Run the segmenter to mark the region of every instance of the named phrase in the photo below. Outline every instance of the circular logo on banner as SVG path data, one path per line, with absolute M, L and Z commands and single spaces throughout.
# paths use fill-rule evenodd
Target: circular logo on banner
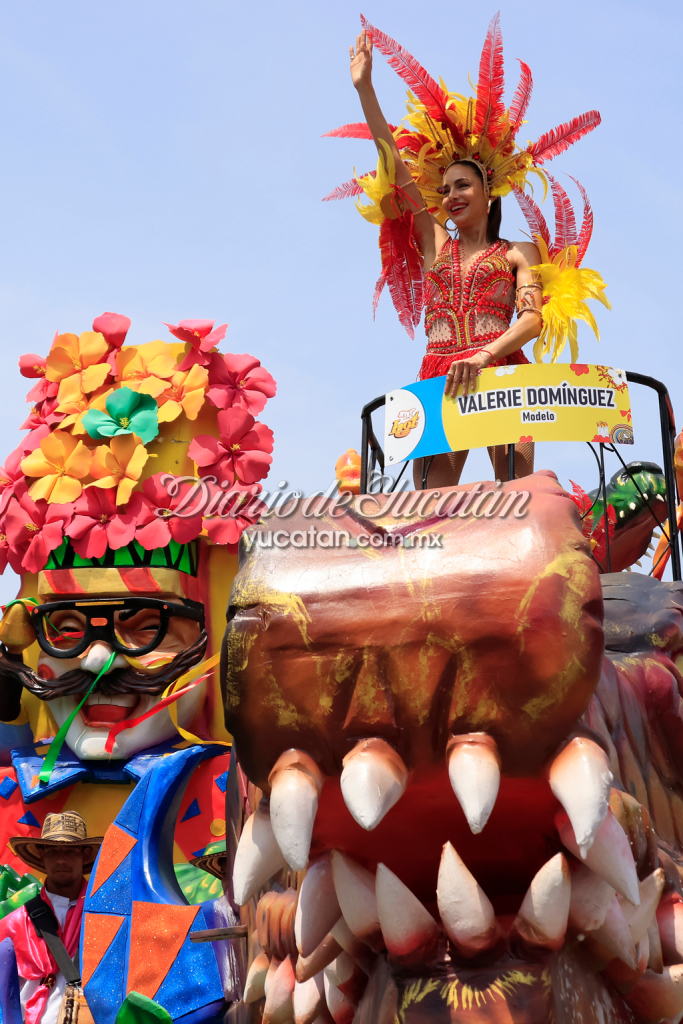
M 620 424 L 613 427 L 610 432 L 610 441 L 622 444 L 634 444 L 634 435 L 631 426 L 627 424 Z
M 409 458 L 421 439 L 424 431 L 425 423 L 425 411 L 421 401 L 411 392 L 402 388 L 386 394 L 385 417 L 385 464 L 389 466 L 398 464 Z

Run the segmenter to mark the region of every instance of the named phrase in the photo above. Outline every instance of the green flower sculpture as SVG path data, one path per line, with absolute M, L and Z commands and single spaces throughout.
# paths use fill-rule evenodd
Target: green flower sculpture
M 150 395 L 136 392 L 124 386 L 112 393 L 106 400 L 106 413 L 93 408 L 84 415 L 82 422 L 89 436 L 93 438 L 106 438 L 124 434 L 136 434 L 145 445 L 159 434 L 157 401 Z

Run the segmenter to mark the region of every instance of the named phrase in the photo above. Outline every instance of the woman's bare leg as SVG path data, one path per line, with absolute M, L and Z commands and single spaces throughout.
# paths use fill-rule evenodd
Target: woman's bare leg
M 428 466 L 427 479 L 427 487 L 436 488 L 454 486 L 458 484 L 468 455 L 468 450 L 463 451 L 440 454 L 430 458 L 413 460 L 413 472 L 414 486 L 416 490 L 422 489 L 423 460 Z
M 534 442 L 524 442 L 515 445 L 515 477 L 519 478 L 532 474 L 534 470 Z M 508 481 L 508 445 L 488 447 L 488 451 L 494 471 L 495 479 L 503 481 Z

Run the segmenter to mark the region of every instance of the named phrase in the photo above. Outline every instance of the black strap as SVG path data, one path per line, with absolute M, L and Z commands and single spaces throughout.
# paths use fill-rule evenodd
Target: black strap
M 61 939 L 58 935 L 58 922 L 52 909 L 39 894 L 24 904 L 25 909 L 33 924 L 37 935 L 45 941 L 52 955 L 68 984 L 75 985 L 80 985 L 80 971 L 70 957 Z

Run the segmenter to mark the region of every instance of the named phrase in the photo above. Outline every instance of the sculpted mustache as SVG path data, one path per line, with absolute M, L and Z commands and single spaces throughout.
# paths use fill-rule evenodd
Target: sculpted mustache
M 153 675 L 142 673 L 131 668 L 119 669 L 103 677 L 99 682 L 95 691 L 106 696 L 120 694 L 159 695 L 169 685 L 202 660 L 206 651 L 208 636 L 204 629 L 195 644 L 179 654 L 167 665 Z M 39 699 L 48 701 L 68 695 L 81 695 L 92 685 L 93 673 L 82 670 L 73 670 L 53 679 L 43 679 L 21 660 L 10 656 L 3 650 L 0 654 L 0 677 L 12 677 Z

